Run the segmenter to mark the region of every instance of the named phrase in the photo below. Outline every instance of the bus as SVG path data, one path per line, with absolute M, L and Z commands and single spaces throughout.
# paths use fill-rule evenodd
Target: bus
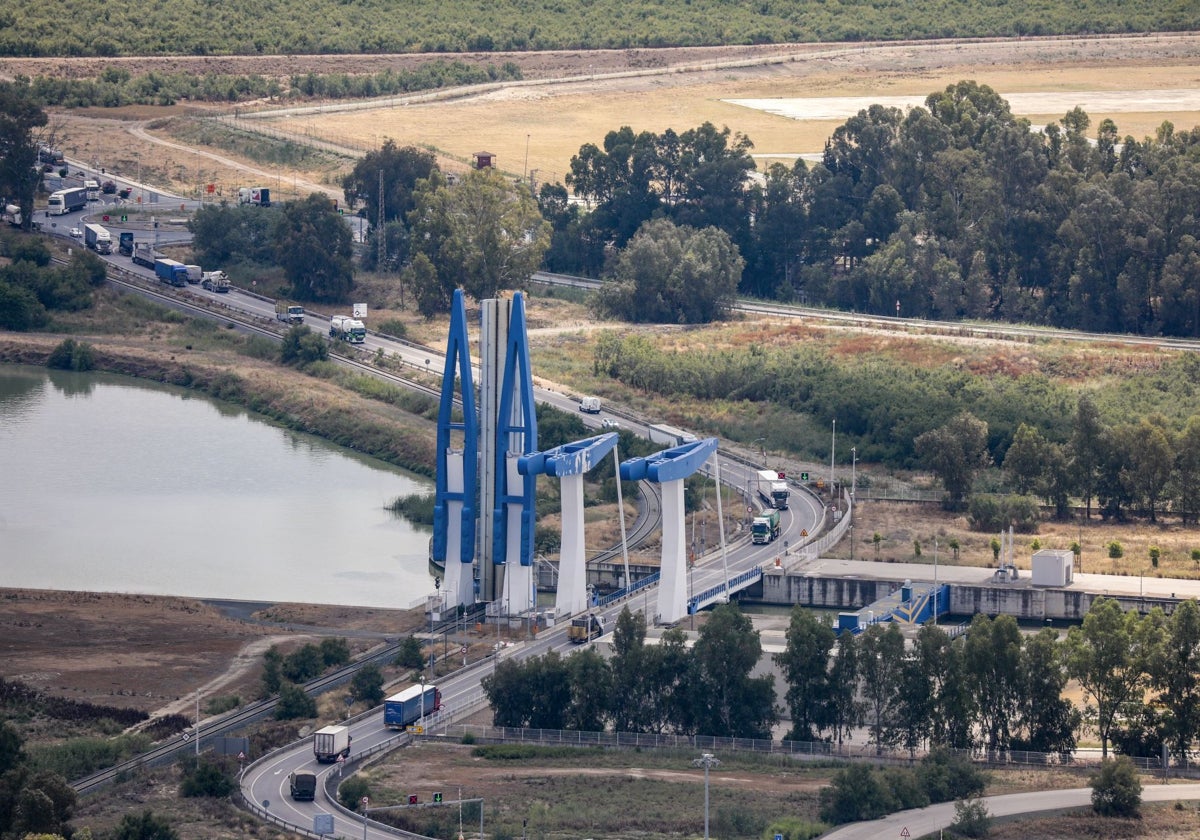
M 87 204 L 87 190 L 81 187 L 59 190 L 51 194 L 48 201 L 48 215 L 62 215 L 85 208 Z

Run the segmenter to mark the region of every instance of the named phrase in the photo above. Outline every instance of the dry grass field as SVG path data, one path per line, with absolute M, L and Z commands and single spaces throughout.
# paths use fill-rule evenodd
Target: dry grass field
M 253 181 L 272 188 L 284 199 L 319 189 L 337 191 L 337 183 L 363 149 L 375 148 L 386 138 L 435 150 L 444 169 L 457 170 L 469 165 L 473 152 L 492 151 L 502 171 L 543 183 L 563 180 L 581 144 L 602 142 L 606 132 L 628 125 L 639 131 L 687 130 L 708 121 L 751 138 L 761 170 L 774 159 L 789 163 L 798 154 L 818 152 L 843 119 L 798 121 L 733 104 L 727 99 L 926 95 L 963 79 L 973 79 L 1002 92 L 1059 92 L 1062 107 L 1051 113 L 1018 113 L 1036 125 L 1056 120 L 1077 104 L 1090 114 L 1093 129 L 1104 117 L 1114 119 L 1122 136 L 1151 137 L 1165 119 L 1181 129 L 1200 125 L 1200 111 L 1106 111 L 1094 93 L 1200 89 L 1200 34 L 1183 34 L 1099 38 L 844 45 L 795 45 L 677 50 L 582 51 L 471 56 L 469 60 L 519 63 L 527 81 L 477 94 L 462 92 L 428 101 L 386 100 L 343 112 L 318 105 L 293 110 L 292 116 L 267 121 L 274 128 L 347 146 L 347 157 L 324 153 L 288 166 L 256 162 L 241 142 L 218 136 L 198 140 L 195 118 L 221 112 L 215 106 L 187 105 L 54 112 L 53 121 L 69 158 L 106 167 L 113 172 L 194 196 L 208 182 L 224 197 Z M 427 56 L 123 59 L 134 70 L 217 72 L 372 72 L 431 59 Z M 48 73 L 79 77 L 97 73 L 105 63 L 87 59 L 51 63 L 34 59 L 0 60 L 0 75 Z

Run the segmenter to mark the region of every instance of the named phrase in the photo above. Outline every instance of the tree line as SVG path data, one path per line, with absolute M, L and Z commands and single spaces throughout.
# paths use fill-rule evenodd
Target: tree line
M 1181 762 L 1200 736 L 1200 610 L 1194 601 L 1183 600 L 1169 617 L 1157 608 L 1145 615 L 1123 611 L 1116 601 L 1102 598 L 1095 601 L 1081 625 L 1071 628 L 1062 641 L 1052 628 L 1022 637 L 1012 616 L 974 616 L 965 635 L 953 639 L 939 626 L 924 624 L 912 645 L 906 645 L 895 623 L 874 624 L 859 636 L 839 634 L 803 609 L 795 609 L 787 633 L 787 649 L 776 658 L 787 681 L 787 701 L 793 722 L 790 739 L 840 741 L 855 726 L 866 726 L 877 749 L 898 748 L 913 752 L 924 747 L 946 747 L 1001 755 L 1016 750 L 1070 755 L 1084 731 L 1097 735 L 1105 758 L 1111 745 L 1125 755 L 1157 756 L 1164 745 Z M 1078 682 L 1088 702 L 1079 709 L 1061 693 L 1069 679 Z
M 1023 636 L 1012 616 L 975 615 L 965 633 L 954 637 L 937 624 L 925 623 L 909 645 L 895 622 L 874 623 L 859 635 L 840 633 L 806 608 L 793 608 L 784 651 L 774 656 L 785 683 L 785 701 L 792 724 L 786 740 L 840 744 L 856 729 L 865 728 L 877 751 L 900 749 L 910 753 L 941 748 L 1003 755 L 1016 751 L 1057 754 L 1068 760 L 1083 733 L 1095 734 L 1107 759 L 1110 747 L 1125 755 L 1157 756 L 1165 745 L 1181 762 L 1200 738 L 1200 605 L 1185 599 L 1167 616 L 1158 607 L 1145 615 L 1123 611 L 1115 600 L 1100 598 L 1062 640 L 1051 627 Z M 556 653 L 502 664 L 482 682 L 498 726 L 768 738 L 777 719 L 773 676 L 750 677 L 761 655 L 759 636 L 735 603 L 714 608 L 689 651 L 681 629 L 666 630 L 659 645 L 646 645 L 644 620 L 625 609 L 617 621 L 609 660 L 590 648 L 563 658 Z M 1070 679 L 1082 687 L 1086 702 L 1080 709 L 1062 693 Z
M 1196 9 L 1186 4 L 1129 4 L 1110 0 L 1050 1 L 1034 6 L 975 4 L 963 0 L 893 4 L 843 0 L 829 3 L 732 5 L 711 0 L 678 0 L 653 4 L 609 1 L 533 8 L 512 0 L 435 9 L 417 3 L 391 3 L 377 8 L 354 4 L 352 15 L 341 0 L 314 0 L 297 16 L 287 8 L 234 2 L 216 6 L 204 0 L 178 0 L 166 6 L 146 0 L 134 0 L 120 5 L 47 0 L 0 13 L 0 56 L 66 56 L 377 53 L 424 52 L 442 53 L 571 49 L 611 49 L 792 42 L 1142 32 L 1200 29 Z
M 118 107 L 134 104 L 168 106 L 181 101 L 236 102 L 267 99 L 286 100 L 366 98 L 402 94 L 445 87 L 522 79 L 522 72 L 514 62 L 479 67 L 462 61 L 437 59 L 412 69 L 389 69 L 375 73 L 361 74 L 308 72 L 283 78 L 251 74 L 161 72 L 133 73 L 122 67 L 107 67 L 96 78 L 70 78 L 41 75 L 17 78 L 27 83 L 31 98 L 43 107 Z
M 751 139 L 706 125 L 681 133 L 634 132 L 628 126 L 608 133 L 602 147 L 586 143 L 572 159 L 566 185 L 591 203 L 590 211 L 562 207 L 564 187 L 546 184 L 540 198 L 555 235 L 546 261 L 550 270 L 600 276 L 612 249 L 623 249 L 645 223 L 661 217 L 692 227 L 714 226 L 729 235 L 745 264 L 738 289 L 744 294 L 886 315 L 945 319 L 982 318 L 1111 332 L 1189 336 L 1200 335 L 1200 233 L 1192 199 L 1200 188 L 1200 129 L 1178 131 L 1165 121 L 1152 138 L 1122 137 L 1114 121 L 1105 119 L 1089 136 L 1090 117 L 1078 107 L 1040 131 L 1013 115 L 1007 102 L 988 86 L 964 80 L 926 97 L 924 106 L 905 111 L 873 104 L 837 127 L 817 164 L 771 165 L 758 183 L 752 179 Z

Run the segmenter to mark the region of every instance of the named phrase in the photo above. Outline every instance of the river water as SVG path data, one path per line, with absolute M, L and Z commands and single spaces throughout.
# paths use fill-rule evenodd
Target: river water
M 434 591 L 427 563 L 429 534 L 384 509 L 395 496 L 432 491 L 432 482 L 268 422 L 241 409 L 178 389 L 107 374 L 80 374 L 0 364 L 0 586 L 405 608 Z

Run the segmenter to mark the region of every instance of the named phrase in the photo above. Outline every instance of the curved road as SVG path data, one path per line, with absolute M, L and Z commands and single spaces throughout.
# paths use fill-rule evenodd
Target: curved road
M 877 820 L 846 825 L 822 836 L 821 840 L 877 840 L 881 838 L 917 838 L 946 828 L 955 820 L 955 803 L 950 802 L 919 809 L 899 812 Z M 992 817 L 997 818 L 1038 814 L 1043 812 L 1091 807 L 1091 788 L 1062 790 L 1042 791 L 987 797 L 982 799 Z M 1200 799 L 1200 784 L 1187 783 L 1171 785 L 1151 785 L 1143 788 L 1142 802 L 1163 802 Z

